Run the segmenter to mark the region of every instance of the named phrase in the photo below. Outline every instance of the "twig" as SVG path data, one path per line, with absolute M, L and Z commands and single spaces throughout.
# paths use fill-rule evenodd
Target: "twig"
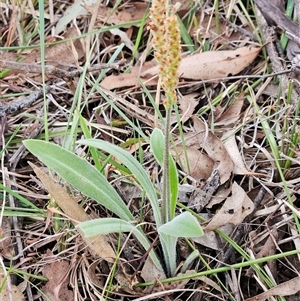
M 30 64 L 28 63 L 21 63 L 10 61 L 0 60 L 0 68 L 4 68 L 18 70 L 29 73 L 37 73 L 41 74 L 43 72 L 42 67 L 42 66 Z M 71 78 L 79 75 L 83 72 L 83 68 L 78 69 L 80 70 L 68 71 L 64 70 L 51 65 L 46 65 L 44 70 L 45 74 L 54 75 L 60 78 L 67 77 L 67 78 Z M 87 69 L 87 72 L 92 72 L 104 69 L 114 69 L 119 70 L 121 66 L 125 64 L 126 60 L 123 59 L 116 63 L 110 64 L 98 64 L 91 67 Z
M 31 104 L 35 102 L 42 97 L 43 93 L 43 91 L 42 89 L 32 93 L 28 96 L 19 100 L 15 101 L 16 102 L 11 102 L 7 105 L 0 107 L 0 117 L 2 117 L 6 114 L 11 114 L 21 110 L 25 107 L 27 107 L 31 105 Z M 46 92 L 47 94 L 50 90 L 50 86 L 46 86 Z

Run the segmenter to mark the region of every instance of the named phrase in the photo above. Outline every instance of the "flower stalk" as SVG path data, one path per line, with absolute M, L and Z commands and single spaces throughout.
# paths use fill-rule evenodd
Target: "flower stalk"
M 166 111 L 165 140 L 164 154 L 163 177 L 162 202 L 161 211 L 164 224 L 165 223 L 171 220 L 170 199 L 170 184 L 169 180 L 170 176 L 169 156 L 170 122 L 172 107 L 177 102 L 176 87 L 178 83 L 178 73 L 181 57 L 180 34 L 178 21 L 173 9 L 169 6 L 168 1 L 162 0 L 153 0 L 151 9 L 150 10 L 150 17 L 151 21 L 149 26 L 153 36 L 153 46 L 155 50 L 154 54 L 159 66 L 159 81 L 165 93 L 165 98 L 163 103 Z

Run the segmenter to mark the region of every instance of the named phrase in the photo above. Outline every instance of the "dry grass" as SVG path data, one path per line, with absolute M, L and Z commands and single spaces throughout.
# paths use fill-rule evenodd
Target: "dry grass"
M 159 87 L 153 78 L 141 86 L 136 80 L 142 67 L 148 69 L 152 59 L 151 40 L 147 26 L 148 3 L 109 2 L 104 8 L 98 3 L 89 8 L 89 13 L 69 22 L 66 29 L 56 32 L 61 16 L 72 3 L 49 1 L 39 12 L 39 3 L 28 1 L 18 3 L 1 1 L 0 6 L 1 126 L 2 220 L 1 260 L 3 284 L 2 297 L 7 300 L 117 300 L 243 300 L 256 296 L 264 291 L 270 291 L 270 300 L 297 300 L 297 290 L 289 297 L 272 296 L 271 287 L 284 283 L 281 291 L 288 290 L 290 281 L 299 276 L 300 225 L 299 220 L 299 123 L 299 90 L 297 73 L 280 72 L 290 67 L 284 53 L 276 52 L 276 41 L 267 44 L 253 62 L 236 75 L 220 80 L 181 79 L 178 88 L 179 101 L 178 114 L 173 113 L 172 138 L 178 148 L 172 153 L 177 161 L 181 187 L 178 206 L 188 207 L 207 219 L 213 217 L 231 195 L 235 182 L 254 203 L 254 211 L 234 227 L 225 227 L 211 235 L 211 241 L 180 240 L 178 246 L 178 261 L 179 267 L 193 250 L 198 250 L 200 255 L 189 264 L 182 277 L 171 283 L 162 279 L 153 279 L 155 286 L 145 284 L 146 274 L 152 275 L 144 266 L 145 252 L 131 235 L 109 235 L 109 242 L 119 257 L 114 263 L 95 256 L 82 240 L 72 223 L 72 217 L 62 213 L 36 176 L 27 162 L 43 165 L 22 146 L 22 140 L 30 138 L 48 140 L 64 146 L 91 161 L 94 156 L 99 156 L 99 167 L 127 204 L 137 220 L 145 223 L 145 230 L 158 253 L 162 251 L 157 243 L 151 208 L 141 192 L 132 183 L 124 167 L 112 165 L 101 153 L 91 154 L 84 147 L 75 147 L 75 141 L 89 135 L 121 146 L 131 152 L 143 165 L 153 181 L 160 181 L 161 173 L 149 149 L 149 135 L 154 127 L 162 127 L 164 114 Z M 182 22 L 182 52 L 234 50 L 241 47 L 270 41 L 261 18 L 257 16 L 252 1 L 231 1 L 183 2 L 179 12 Z M 67 185 L 66 189 L 92 218 L 112 216 L 106 209 Z M 213 154 L 212 148 L 218 144 L 227 145 L 225 153 L 236 157 L 232 170 L 226 166 L 219 170 L 221 182 L 213 186 L 213 171 L 219 161 L 225 161 L 225 154 Z M 197 135 L 201 119 L 212 134 L 212 146 L 208 146 L 205 141 L 189 142 Z M 249 268 L 238 263 L 261 257 L 269 257 L 268 263 Z M 289 251 L 295 252 L 291 256 L 279 258 L 271 257 Z M 39 30 L 40 19 L 39 14 L 45 18 L 43 29 Z M 130 69 L 132 73 L 130 85 L 125 85 Z M 111 92 L 98 86 L 106 87 L 117 84 Z M 4 281 L 3 275 L 8 273 L 10 281 Z M 226 144 L 231 136 L 236 143 Z M 197 272 L 204 273 L 191 278 Z M 234 269 L 226 268 L 235 264 Z M 275 34 L 277 41 L 281 35 Z

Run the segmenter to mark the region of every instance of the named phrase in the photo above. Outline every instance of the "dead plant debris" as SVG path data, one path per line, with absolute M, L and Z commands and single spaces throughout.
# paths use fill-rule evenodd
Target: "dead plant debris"
M 158 71 L 152 50 L 152 38 L 148 27 L 149 1 L 67 1 L 45 2 L 42 9 L 37 1 L 15 2 L 0 0 L 0 98 L 1 190 L 2 200 L 0 238 L 1 300 L 175 300 L 283 300 L 292 301 L 299 300 L 300 242 L 299 232 L 300 106 L 299 90 L 300 50 L 299 33 L 300 1 L 266 0 L 240 1 L 172 1 L 181 23 L 182 53 L 178 88 L 178 109 L 173 112 L 170 151 L 176 163 L 180 179 L 178 210 L 191 210 L 198 216 L 205 231 L 204 237 L 178 241 L 178 266 L 175 278 L 168 279 L 158 271 L 134 236 L 127 233 L 86 238 L 74 227 L 78 222 L 96 218 L 111 217 L 113 213 L 66 184 L 23 148 L 22 141 L 29 138 L 47 140 L 62 145 L 97 165 L 87 148 L 75 146 L 75 141 L 89 135 L 121 146 L 140 159 L 153 182 L 161 183 L 161 172 L 153 157 L 147 139 L 155 126 L 163 129 L 164 120 L 163 95 L 157 75 Z M 143 228 L 157 254 L 161 253 L 150 205 L 126 169 L 111 164 L 106 154 L 98 155 L 105 176 L 116 189 Z M 241 263 L 272 256 L 265 263 L 246 266 Z M 285 252 L 292 253 L 279 259 L 271 258 Z M 46 23 L 41 30 L 42 18 Z

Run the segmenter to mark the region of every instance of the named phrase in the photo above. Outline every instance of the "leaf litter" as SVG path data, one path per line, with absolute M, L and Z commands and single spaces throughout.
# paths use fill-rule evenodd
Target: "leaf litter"
M 88 240 L 73 229 L 77 221 L 112 215 L 92 200 L 84 198 L 70 187 L 55 182 L 39 168 L 30 166 L 40 175 L 36 178 L 27 161 L 41 164 L 21 147 L 20 140 L 30 137 L 44 137 L 45 131 L 42 94 L 36 92 L 42 88 L 40 39 L 35 18 L 40 12 L 34 3 L 24 4 L 22 10 L 14 9 L 11 3 L 0 2 L 0 7 L 6 11 L 0 17 L 0 63 L 1 69 L 0 92 L 2 112 L 1 119 L 2 147 L 16 133 L 3 153 L 2 180 L 19 196 L 14 204 L 9 196 L 4 212 L 8 217 L 2 220 L 1 254 L 5 259 L 15 258 L 12 263 L 15 269 L 48 278 L 47 283 L 28 276 L 22 278 L 18 272 L 10 271 L 10 284 L 2 287 L 3 300 L 46 300 L 45 294 L 54 300 L 82 299 L 97 300 L 106 295 L 115 300 L 149 299 L 162 300 L 263 300 L 285 295 L 288 301 L 297 300 L 298 288 L 299 256 L 294 255 L 281 260 L 270 260 L 268 265 L 259 267 L 271 277 L 267 279 L 255 269 L 242 268 L 231 273 L 218 273 L 219 279 L 208 275 L 189 279 L 190 275 L 246 260 L 239 253 L 233 252 L 228 261 L 225 255 L 230 248 L 217 229 L 233 239 L 243 227 L 243 238 L 238 244 L 250 257 L 259 258 L 299 248 L 297 225 L 292 215 L 299 207 L 299 149 L 298 130 L 299 112 L 296 101 L 287 99 L 285 91 L 297 90 L 297 72 L 286 75 L 295 86 L 281 86 L 273 74 L 270 83 L 260 75 L 267 75 L 268 60 L 285 62 L 288 58 L 297 67 L 297 50 L 299 46 L 294 37 L 299 25 L 280 12 L 278 20 L 274 17 L 284 6 L 281 0 L 271 2 L 260 0 L 255 2 L 259 7 L 246 7 L 235 1 L 220 2 L 217 12 L 211 1 L 201 3 L 182 1 L 177 11 L 184 24 L 182 47 L 183 57 L 180 69 L 179 96 L 179 117 L 183 132 L 173 123 L 172 138 L 175 143 L 170 149 L 179 170 L 183 204 L 206 220 L 202 222 L 206 235 L 200 239 L 191 239 L 188 245 L 180 240 L 178 250 L 178 272 L 194 247 L 201 255 L 201 260 L 195 259 L 189 263 L 185 273 L 176 275 L 185 278 L 169 282 L 155 270 L 153 264 L 144 256 L 144 251 L 131 236 L 108 235 Z M 59 3 L 45 7 L 46 36 L 45 62 L 50 139 L 58 143 L 65 143 L 74 134 L 75 140 L 83 135 L 79 126 L 76 135 L 68 125 L 77 113 L 73 110 L 76 102 L 94 136 L 122 145 L 136 156 L 142 158 L 150 178 L 160 181 L 160 172 L 152 157 L 146 140 L 155 124 L 162 128 L 163 120 L 158 120 L 155 110 L 163 112 L 162 102 L 150 102 L 151 97 L 163 96 L 158 90 L 157 67 L 151 52 L 151 40 L 147 26 L 148 2 L 103 2 L 95 12 L 93 1 L 77 1 L 73 4 Z M 105 168 L 105 176 L 116 186 L 118 181 L 122 181 L 120 193 L 138 221 L 144 222 L 148 237 L 154 241 L 156 233 L 152 226 L 153 216 L 142 191 L 135 195 L 125 192 L 133 188 L 130 178 L 109 163 Z M 267 19 L 281 29 L 272 38 L 277 40 L 284 30 L 290 40 L 285 54 L 271 52 L 258 43 L 260 26 L 253 13 L 260 7 L 268 7 Z M 280 163 L 288 181 L 287 190 L 277 170 L 269 138 L 263 128 L 262 115 L 269 123 L 276 142 L 280 149 Z M 12 206 L 20 215 L 19 224 L 15 222 L 9 210 Z M 37 95 L 24 105 L 9 106 L 20 103 L 25 95 Z M 116 106 L 111 106 L 95 86 L 99 86 Z M 115 58 L 114 53 L 123 42 L 125 46 Z M 55 207 L 50 207 L 48 192 L 55 201 Z M 115 63 L 89 72 L 91 67 Z M 21 202 L 21 196 L 30 202 L 29 208 Z M 267 195 L 260 197 L 259 191 L 263 186 Z M 97 74 L 101 73 L 101 80 L 94 86 Z M 118 254 L 118 242 L 121 238 L 122 252 Z M 273 44 L 272 39 L 263 38 L 265 43 Z M 253 100 L 259 106 L 259 112 L 254 109 Z M 88 72 L 81 78 L 86 63 Z M 90 45 L 86 33 L 95 29 L 94 34 L 89 33 Z M 26 210 L 40 209 L 26 215 Z M 293 202 L 289 202 L 287 192 L 291 194 Z M 14 242 L 14 237 L 21 237 L 21 241 Z M 112 268 L 117 259 L 116 272 Z M 5 169 L 9 170 L 8 180 L 6 176 Z M 264 57 L 261 50 L 269 52 Z M 144 287 L 144 282 L 153 284 Z M 10 263 L 4 262 L 8 270 Z M 22 214 L 17 210 L 24 207 Z M 25 284 L 27 289 L 18 288 Z M 80 92 L 75 90 L 81 85 Z

